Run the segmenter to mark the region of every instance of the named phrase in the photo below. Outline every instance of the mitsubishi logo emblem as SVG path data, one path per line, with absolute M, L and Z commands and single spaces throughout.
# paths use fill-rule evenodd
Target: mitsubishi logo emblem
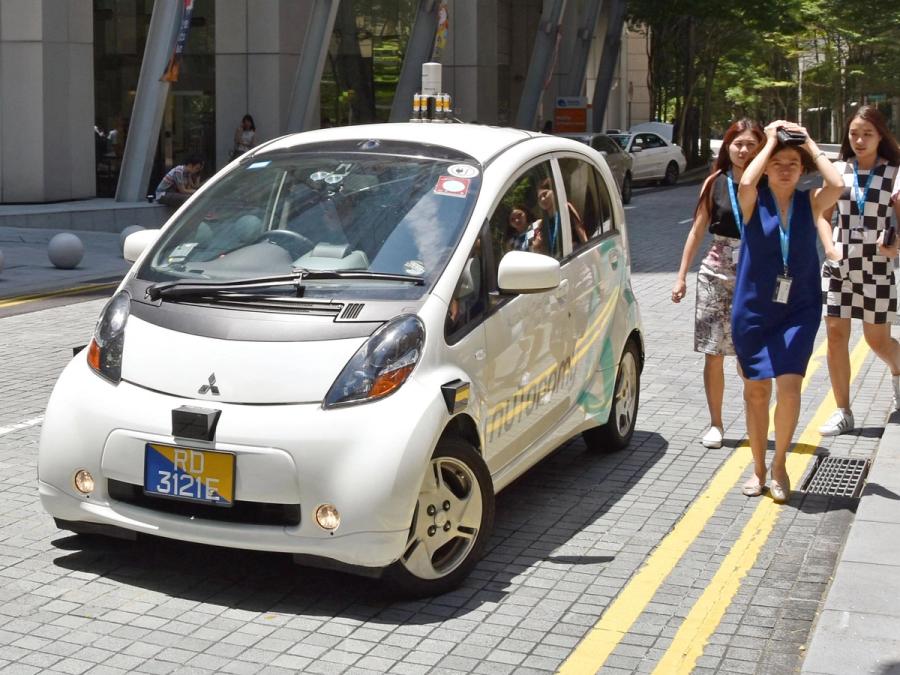
M 205 394 L 210 393 L 213 395 L 220 395 L 219 389 L 216 385 L 216 378 L 213 372 L 208 379 L 208 383 L 201 386 L 198 391 L 199 394 Z

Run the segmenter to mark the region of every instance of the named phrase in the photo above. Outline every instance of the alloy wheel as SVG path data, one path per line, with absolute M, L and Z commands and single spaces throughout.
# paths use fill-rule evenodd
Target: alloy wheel
M 439 579 L 449 574 L 466 560 L 475 544 L 481 526 L 484 508 L 481 489 L 475 474 L 466 463 L 454 457 L 435 457 L 430 462 L 418 498 L 410 539 L 400 561 L 407 572 L 420 579 Z

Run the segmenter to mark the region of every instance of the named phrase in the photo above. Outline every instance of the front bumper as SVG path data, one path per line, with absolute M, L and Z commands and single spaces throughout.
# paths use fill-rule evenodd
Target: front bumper
M 398 559 L 406 543 L 415 502 L 427 462 L 448 415 L 440 392 L 428 392 L 411 378 L 396 394 L 378 402 L 325 411 L 317 404 L 250 406 L 184 399 L 144 389 L 124 381 L 115 387 L 94 375 L 80 354 L 66 367 L 51 396 L 42 430 L 38 466 L 40 494 L 45 510 L 62 521 L 94 523 L 180 540 L 237 548 L 284 552 L 330 559 L 352 566 L 383 567 Z M 143 484 L 144 448 L 150 442 L 228 452 L 235 454 L 235 500 L 246 503 L 299 505 L 299 525 L 279 525 L 213 520 L 180 513 L 122 502 L 110 496 L 109 481 L 139 486 Z M 182 405 L 200 405 L 222 410 L 214 442 L 188 441 L 172 437 L 171 411 Z M 341 526 L 332 533 L 316 525 L 314 511 L 323 503 L 335 504 L 341 514 Z M 94 475 L 96 488 L 89 497 L 74 489 L 73 475 L 82 468 Z

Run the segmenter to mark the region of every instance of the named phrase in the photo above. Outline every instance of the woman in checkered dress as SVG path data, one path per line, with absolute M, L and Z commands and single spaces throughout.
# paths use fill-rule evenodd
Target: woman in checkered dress
M 900 408 L 900 342 L 891 337 L 891 326 L 895 321 L 897 309 L 897 290 L 894 277 L 895 259 L 898 253 L 897 238 L 890 247 L 883 246 L 883 238 L 894 211 L 895 223 L 900 221 L 900 206 L 891 196 L 900 161 L 900 149 L 879 111 L 872 106 L 862 106 L 849 121 L 836 167 L 843 176 L 845 189 L 838 203 L 838 217 L 822 271 L 822 288 L 825 299 L 824 311 L 828 343 L 828 367 L 837 409 L 819 431 L 824 435 L 838 435 L 854 428 L 849 392 L 850 374 L 849 341 L 852 319 L 862 320 L 864 336 L 869 346 L 889 367 L 893 376 L 893 410 Z M 832 209 L 822 215 L 830 223 Z

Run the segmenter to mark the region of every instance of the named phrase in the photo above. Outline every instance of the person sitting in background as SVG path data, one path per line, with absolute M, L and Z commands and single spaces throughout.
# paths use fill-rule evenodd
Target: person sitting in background
M 200 186 L 200 174 L 204 165 L 203 159 L 198 156 L 189 156 L 183 164 L 173 167 L 162 179 L 156 189 L 156 201 L 167 206 L 180 207 Z

